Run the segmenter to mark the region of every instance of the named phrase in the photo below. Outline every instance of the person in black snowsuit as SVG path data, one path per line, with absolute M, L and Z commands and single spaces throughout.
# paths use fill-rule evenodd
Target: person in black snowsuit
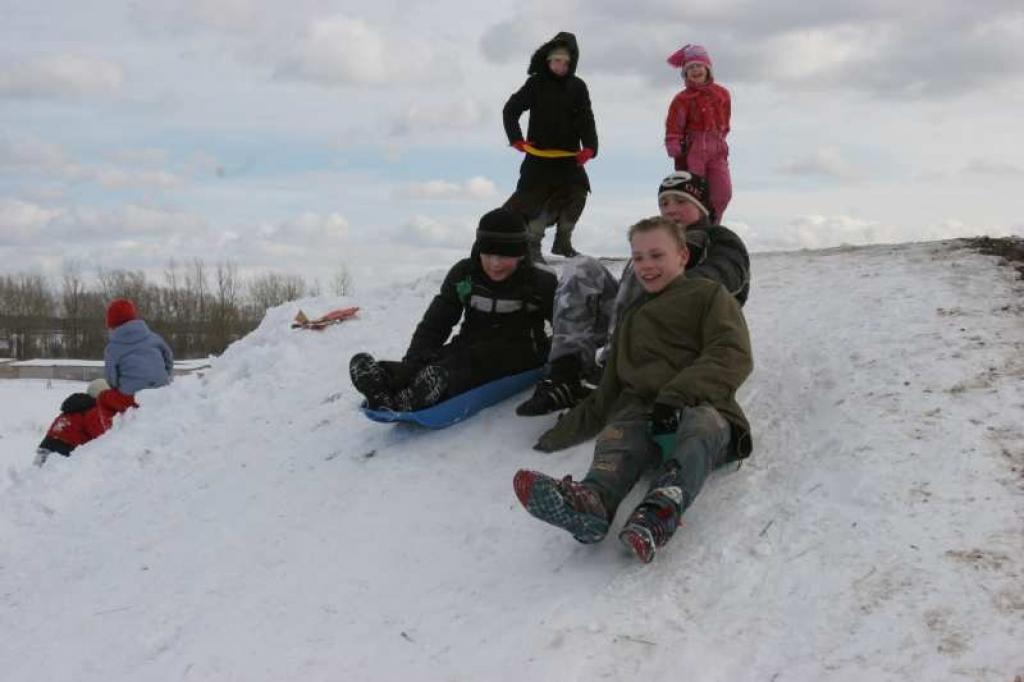
M 589 179 L 583 167 L 598 152 L 598 138 L 588 90 L 584 81 L 575 75 L 580 56 L 575 35 L 561 31 L 533 54 L 528 70 L 529 77 L 518 91 L 511 95 L 503 109 L 504 128 L 510 145 L 527 154 L 520 167 L 520 177 L 515 191 L 504 206 L 520 212 L 527 218 L 531 253 L 535 262 L 543 262 L 540 245 L 547 227 L 556 224 L 556 235 L 551 253 L 571 257 L 577 254 L 571 243 L 571 235 L 582 214 L 590 188 Z M 545 158 L 529 152 L 527 146 L 541 150 L 558 150 L 576 153 L 565 158 Z M 524 139 L 519 120 L 524 111 L 530 112 L 527 134 Z
M 608 286 L 612 276 L 596 259 L 587 264 L 576 258 L 572 268 L 564 272 L 557 293 L 552 347 L 549 358 L 548 376 L 538 383 L 532 397 L 517 407 L 517 415 L 537 416 L 572 407 L 589 394 L 584 378 L 596 384 L 599 380 L 602 364 L 594 355 L 594 350 L 605 346 L 612 335 L 616 323 L 627 309 L 643 295 L 643 288 L 633 273 L 632 262 L 627 263 L 616 289 Z M 750 284 L 750 260 L 746 247 L 740 237 L 729 228 L 716 224 L 707 207 L 708 188 L 704 178 L 685 171 L 676 171 L 659 183 L 658 200 L 660 214 L 685 225 L 689 259 L 685 269 L 687 277 L 708 279 L 721 283 L 742 307 L 747 300 Z
M 415 331 L 402 361 L 378 361 L 366 353 L 359 353 L 350 360 L 350 376 L 353 384 L 367 399 L 368 408 L 401 411 L 418 410 L 491 381 L 544 365 L 551 345 L 544 324 L 552 320 L 556 275 L 534 265 L 528 255 L 526 225 L 519 213 L 501 207 L 484 215 L 480 220 L 470 257 L 457 262 L 450 270 Z M 450 339 L 451 333 L 461 319 L 460 331 Z

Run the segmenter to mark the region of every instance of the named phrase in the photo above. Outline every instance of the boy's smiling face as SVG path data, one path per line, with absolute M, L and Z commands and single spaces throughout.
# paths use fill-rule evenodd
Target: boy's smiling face
M 689 257 L 688 249 L 680 244 L 667 230 L 659 228 L 635 233 L 631 240 L 632 257 L 635 276 L 648 293 L 658 293 L 683 272 Z

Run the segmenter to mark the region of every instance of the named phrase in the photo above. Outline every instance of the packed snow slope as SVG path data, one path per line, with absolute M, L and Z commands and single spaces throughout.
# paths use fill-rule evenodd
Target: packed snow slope
M 545 456 L 530 447 L 554 417 L 518 418 L 511 400 L 439 433 L 372 423 L 361 417 L 347 374 L 347 359 L 358 350 L 397 359 L 445 271 L 437 268 L 405 288 L 367 291 L 356 297 L 309 299 L 273 309 L 255 332 L 232 346 L 202 378 L 189 377 L 141 396 L 142 408 L 120 420 L 107 436 L 36 470 L 31 453 L 68 387 L 47 390 L 42 382 L 0 382 L 0 464 L 0 678 L 6 681 L 319 680 L 759 680 L 1010 680 L 1024 671 L 1024 335 L 1022 287 L 1012 270 L 952 242 L 755 256 L 748 315 L 757 366 L 740 395 L 755 430 L 755 455 L 741 468 L 712 476 L 671 545 L 650 565 L 641 565 L 613 539 L 588 547 L 526 515 L 513 496 L 511 477 L 520 466 L 581 477 L 589 463 L 593 443 Z M 299 305 L 310 314 L 349 304 L 363 307 L 359 318 L 321 332 L 292 331 L 288 324 Z M 613 533 L 636 500 L 635 494 L 621 509 Z

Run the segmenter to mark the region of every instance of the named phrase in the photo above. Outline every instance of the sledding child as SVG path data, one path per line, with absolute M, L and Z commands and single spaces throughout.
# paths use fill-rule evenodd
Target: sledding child
M 710 57 L 704 46 L 688 44 L 670 56 L 667 61 L 672 67 L 680 68 L 686 87 L 673 98 L 668 111 L 665 128 L 665 145 L 668 156 L 674 159 L 676 170 L 686 170 L 706 178 L 709 186 L 711 218 L 714 223 L 720 222 L 733 194 L 728 162 L 729 148 L 725 139 L 730 130 L 731 104 L 729 91 L 714 81 Z
M 415 331 L 402 361 L 378 361 L 365 352 L 354 355 L 350 362 L 350 379 L 357 390 L 365 396 L 368 408 L 414 412 L 488 382 L 544 365 L 550 344 L 544 325 L 551 320 L 556 278 L 551 272 L 534 266 L 528 254 L 526 226 L 521 214 L 503 207 L 487 213 L 480 219 L 470 257 L 457 262 L 450 270 Z M 461 319 L 459 333 L 449 340 L 450 334 Z
M 548 375 L 537 384 L 533 395 L 515 409 L 520 416 L 537 416 L 572 407 L 590 392 L 584 380 L 596 383 L 601 371 L 596 362 L 595 351 L 606 346 L 615 324 L 629 306 L 644 295 L 644 288 L 634 274 L 632 262 L 627 262 L 620 280 L 616 281 L 604 266 L 594 259 L 580 257 L 566 263 L 563 267 L 557 292 Z M 686 267 L 687 276 L 713 280 L 723 285 L 743 306 L 749 292 L 750 262 L 747 250 L 741 238 L 726 227 L 710 223 L 707 205 L 707 184 L 702 178 L 687 171 L 676 171 L 662 180 L 658 189 L 658 206 L 660 214 L 685 226 L 689 257 Z
M 503 109 L 503 121 L 509 144 L 526 155 L 521 165 L 520 176 L 515 192 L 505 203 L 505 207 L 521 212 L 528 220 L 529 247 L 534 261 L 542 264 L 541 244 L 547 226 L 556 225 L 556 236 L 551 250 L 553 254 L 571 257 L 577 254 L 571 242 L 572 233 L 584 210 L 590 183 L 583 166 L 598 154 L 598 139 L 587 85 L 575 74 L 580 56 L 575 35 L 562 31 L 533 54 L 528 69 L 529 77 L 518 91 L 511 95 Z M 537 155 L 533 149 L 549 152 L 560 151 L 573 153 L 556 159 Z M 524 111 L 530 112 L 527 136 L 523 136 L 519 120 Z
M 104 353 L 105 379 L 98 379 L 89 384 L 88 393 L 75 393 L 68 397 L 61 406 L 61 414 L 55 419 L 38 448 L 35 463 L 41 466 L 53 451 L 67 457 L 78 446 L 95 439 L 109 429 L 115 415 L 137 406 L 134 397 L 139 390 L 164 386 L 173 380 L 173 353 L 162 337 L 151 331 L 143 320 L 139 319 L 134 303 L 128 299 L 116 299 L 110 303 L 106 312 L 106 323 L 110 337 Z
M 716 281 L 686 277 L 684 270 L 689 255 L 683 226 L 667 218 L 656 217 L 641 221 L 628 230 L 635 272 L 646 293 L 626 310 L 614 333 L 609 360 L 597 389 L 542 436 L 534 448 L 546 452 L 564 449 L 597 435 L 592 465 L 582 481 L 553 478 L 535 471 L 519 470 L 514 478 L 514 492 L 527 511 L 541 520 L 566 530 L 582 543 L 596 543 L 605 537 L 618 506 L 646 469 L 657 469 L 647 496 L 629 516 L 618 538 L 644 562 L 652 561 L 657 549 L 667 544 L 712 469 L 729 461 L 745 458 L 751 453 L 750 429 L 744 413 L 735 400 L 735 393 L 752 369 L 751 347 L 744 318 L 738 302 Z

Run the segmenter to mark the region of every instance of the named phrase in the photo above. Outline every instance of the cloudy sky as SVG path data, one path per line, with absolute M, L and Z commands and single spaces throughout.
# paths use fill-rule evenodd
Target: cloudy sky
M 624 229 L 654 211 L 657 181 L 672 168 L 662 146 L 664 111 L 682 81 L 664 59 L 685 42 L 704 43 L 712 54 L 717 80 L 733 92 L 732 163 L 734 198 L 725 219 L 757 251 L 1024 232 L 1024 8 L 1018 0 L 863 0 L 859 3 L 737 0 L 540 0 L 331 2 L 327 0 L 156 0 L 134 1 L 8 0 L 0 4 L 0 272 L 33 270 L 56 276 L 70 259 L 88 268 L 133 268 L 158 273 L 171 258 L 234 262 L 244 271 L 273 269 L 329 279 L 339 267 L 349 268 L 358 286 L 406 277 L 428 265 L 443 266 L 468 249 L 478 215 L 503 202 L 514 186 L 521 156 L 507 146 L 499 115 L 507 96 L 522 84 L 530 53 L 561 29 L 576 33 L 582 51 L 578 74 L 588 82 L 600 136 L 600 155 L 588 166 L 594 190 L 577 231 L 577 247 L 596 255 L 625 254 Z

